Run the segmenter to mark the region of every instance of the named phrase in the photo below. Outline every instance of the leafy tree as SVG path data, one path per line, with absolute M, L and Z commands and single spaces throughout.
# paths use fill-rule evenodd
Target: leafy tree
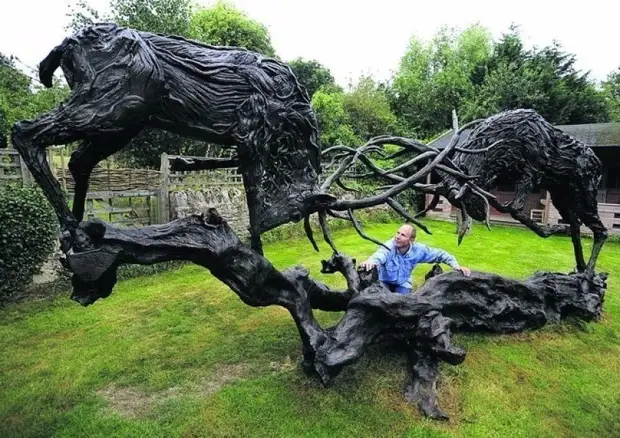
M 98 21 L 112 21 L 120 25 L 130 27 L 138 30 L 182 36 L 188 36 L 192 9 L 190 0 L 110 0 L 110 13 L 105 16 L 88 4 L 88 0 L 78 0 L 75 5 L 70 6 L 69 16 L 70 22 L 69 27 L 75 30 Z
M 108 21 L 112 17 L 104 16 L 89 4 L 87 0 L 78 0 L 73 4 L 68 4 L 69 10 L 66 15 L 69 19 L 69 22 L 65 29 L 75 31 L 83 27 L 94 24 L 95 22 Z
M 5 137 L 5 141 L 13 124 L 18 121 L 32 119 L 44 112 L 48 111 L 64 100 L 69 92 L 68 87 L 59 81 L 55 81 L 53 88 L 47 89 L 37 83 L 33 84 L 33 80 L 15 66 L 15 58 L 0 54 L 0 131 Z
M 17 68 L 15 64 L 15 58 L 5 56 L 0 53 L 0 111 L 4 112 L 5 126 L 6 130 L 10 129 L 10 126 L 18 120 L 29 118 L 29 116 L 32 112 L 31 108 L 32 102 L 31 103 L 32 92 L 30 88 L 31 84 L 31 79 L 24 73 Z
M 131 27 L 138 30 L 182 36 L 187 36 L 189 33 L 189 27 L 191 16 L 191 5 L 190 0 L 111 0 L 111 8 L 114 19 L 119 25 Z
M 272 45 L 269 33 L 266 26 L 250 18 L 242 11 L 225 1 L 218 1 L 210 8 L 200 8 L 191 16 L 189 30 L 189 34 L 191 38 L 213 45 L 243 47 L 270 57 L 275 57 L 275 51 Z
M 349 116 L 345 110 L 345 96 L 343 92 L 336 91 L 332 92 L 320 89 L 312 96 L 312 105 L 316 114 L 320 136 L 320 142 L 323 148 L 326 148 L 338 144 L 350 146 L 358 145 L 362 143 L 361 139 L 357 137 L 351 126 Z
M 472 79 L 489 57 L 492 52 L 492 39 L 489 31 L 478 25 L 474 25 L 460 33 L 454 28 L 442 28 L 431 41 L 425 42 L 414 36 L 411 40 L 408 48 L 401 61 L 393 82 L 392 105 L 395 113 L 411 131 L 415 131 L 420 137 L 427 137 L 443 130 L 451 124 L 451 113 L 454 108 L 459 109 L 462 103 L 474 95 L 474 86 Z
M 397 119 L 391 110 L 389 101 L 387 96 L 379 87 L 371 77 L 362 76 L 357 85 L 351 92 L 344 95 L 343 103 L 344 109 L 347 114 L 349 123 L 357 137 L 365 141 L 374 136 L 385 134 L 397 134 Z
M 464 119 L 484 117 L 499 111 L 521 107 L 534 109 L 553 124 L 589 123 L 607 120 L 607 109 L 600 93 L 589 78 L 587 73 L 582 74 L 575 69 L 576 56 L 563 51 L 559 43 L 539 49 L 525 50 L 517 28 L 513 25 L 508 32 L 495 44 L 493 54 L 476 78 L 474 97 L 463 104 Z
M 615 71 L 609 74 L 603 84 L 603 94 L 608 111 L 610 121 L 616 122 L 620 122 L 620 66 Z
M 300 57 L 288 62 L 288 63 L 300 83 L 305 87 L 310 98 L 320 89 L 327 92 L 334 92 L 343 91 L 340 87 L 336 85 L 335 80 L 329 69 L 324 66 L 315 60 L 306 60 Z
M 323 148 L 338 144 L 353 146 L 360 145 L 371 137 L 383 134 L 398 134 L 400 130 L 397 119 L 391 110 L 389 100 L 383 87 L 378 84 L 370 77 L 362 76 L 355 88 L 348 92 L 333 90 L 323 87 L 314 93 L 311 101 L 316 114 L 319 127 L 320 139 Z

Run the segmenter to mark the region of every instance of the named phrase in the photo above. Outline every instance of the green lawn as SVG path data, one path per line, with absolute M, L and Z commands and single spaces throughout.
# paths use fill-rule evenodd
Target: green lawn
M 440 404 L 452 417 L 447 424 L 421 418 L 416 407 L 406 403 L 401 392 L 406 380 L 405 357 L 375 347 L 357 364 L 345 369 L 328 389 L 300 372 L 300 338 L 288 313 L 280 307 L 251 308 L 199 266 L 188 266 L 177 271 L 120 282 L 110 297 L 84 309 L 64 296 L 53 301 L 13 305 L 0 311 L 0 437 L 126 437 L 314 436 L 503 437 L 619 436 L 620 425 L 620 244 L 610 243 L 605 246 L 598 267 L 610 274 L 603 321 L 597 323 L 552 325 L 539 331 L 507 336 L 457 335 L 456 342 L 469 352 L 464 363 L 458 366 L 442 365 Z M 526 230 L 495 226 L 490 232 L 478 225 L 458 248 L 453 224 L 427 221 L 434 233 L 431 237 L 420 232 L 419 240 L 454 253 L 462 265 L 523 279 L 538 269 L 567 272 L 573 265 L 572 245 L 567 237 L 540 238 Z M 326 245 L 319 241 L 322 252 L 317 255 L 305 239 L 266 245 L 266 255 L 280 269 L 298 263 L 308 266 L 316 277 L 335 286 L 344 284 L 340 277 L 319 275 L 320 259 L 330 256 Z M 362 261 L 376 246 L 346 229 L 334 234 L 339 248 Z M 365 227 L 370 234 L 384 240 L 392 236 L 398 224 L 380 224 Z M 319 320 L 325 325 L 335 322 L 340 315 L 319 312 Z M 430 266 L 425 265 L 414 273 L 417 283 Z M 591 240 L 585 241 L 588 256 Z

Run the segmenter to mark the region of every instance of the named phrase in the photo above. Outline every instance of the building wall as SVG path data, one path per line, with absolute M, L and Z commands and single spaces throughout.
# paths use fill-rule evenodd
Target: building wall
M 227 222 L 236 234 L 242 237 L 248 236 L 249 219 L 249 215 L 244 187 L 242 184 L 236 185 L 204 187 L 199 189 L 187 189 L 171 191 L 169 197 L 170 201 L 170 220 L 180 219 L 192 214 L 199 214 L 206 213 L 209 208 L 216 208 L 218 212 Z
M 616 232 L 620 233 L 620 203 L 599 203 L 598 208 L 599 216 L 609 232 Z M 456 210 L 445 198 L 441 197 L 439 202 L 436 208 L 428 213 L 428 217 L 432 218 L 448 220 L 454 220 L 455 216 Z M 542 218 L 542 223 L 547 224 L 558 224 L 561 220 L 559 213 L 551 201 L 546 216 Z M 492 207 L 490 220 L 498 222 L 507 222 L 517 224 L 521 224 L 508 215 L 497 213 Z M 531 198 L 531 202 L 538 200 L 541 206 L 536 210 L 544 210 L 544 205 L 537 195 Z M 591 234 L 591 232 L 587 227 L 583 226 L 582 233 L 587 234 Z M 426 206 L 430 201 L 433 195 L 426 195 Z M 617 190 L 612 196 L 620 195 L 620 190 Z M 610 198 L 608 191 L 608 200 Z
M 446 218 L 456 217 L 457 208 L 451 205 L 444 197 L 440 197 L 440 200 L 436 208 L 431 212 L 429 212 L 429 217 Z M 526 201 L 526 211 L 535 210 L 543 211 L 545 208 L 544 203 L 546 194 L 536 193 L 538 194 L 531 194 Z M 508 214 L 498 212 L 495 208 L 491 207 L 491 215 L 492 219 L 498 221 L 519 223 Z M 514 199 L 514 192 L 506 191 L 499 191 L 495 190 L 490 192 L 495 195 L 500 203 L 503 203 Z M 431 195 L 426 195 L 426 205 L 429 204 L 433 196 Z
M 620 233 L 620 204 L 598 203 L 598 212 L 601 220 L 610 233 L 615 232 Z M 548 224 L 556 224 L 561 223 L 561 218 L 556 208 L 551 203 L 549 210 L 547 221 Z M 581 230 L 582 234 L 592 234 L 591 230 L 585 226 L 581 226 Z

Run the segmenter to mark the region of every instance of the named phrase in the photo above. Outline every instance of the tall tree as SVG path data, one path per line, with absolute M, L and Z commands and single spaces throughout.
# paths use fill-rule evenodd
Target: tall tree
M 9 132 L 13 124 L 18 121 L 31 119 L 46 111 L 48 111 L 64 100 L 67 96 L 69 91 L 66 85 L 56 80 L 53 87 L 49 89 L 43 87 L 19 69 L 15 65 L 16 58 L 0 55 L 0 132 L 4 134 L 4 141 L 8 138 Z
M 374 136 L 386 134 L 397 134 L 398 126 L 396 117 L 391 110 L 390 103 L 387 96 L 374 80 L 372 77 L 362 76 L 358 83 L 352 91 L 344 95 L 343 104 L 355 136 L 365 141 Z
M 410 41 L 409 46 L 401 61 L 393 82 L 394 96 L 392 105 L 397 116 L 413 131 L 422 137 L 427 137 L 443 130 L 450 126 L 452 108 L 459 108 L 463 101 L 472 97 L 474 90 L 472 76 L 490 56 L 492 51 L 492 39 L 488 30 L 481 26 L 473 25 L 461 32 L 453 28 L 443 27 L 431 41 L 426 42 L 414 36 Z
M 130 27 L 138 30 L 182 36 L 188 36 L 192 9 L 192 4 L 190 0 L 110 0 L 110 11 L 107 15 L 101 13 L 88 4 L 88 0 L 78 0 L 75 5 L 71 5 L 69 14 L 70 20 L 70 27 L 74 30 L 97 21 L 110 20 L 120 25 Z
M 312 100 L 312 105 L 316 114 L 319 130 L 319 138 L 322 148 L 326 148 L 335 145 L 340 145 L 353 146 L 361 144 L 362 140 L 357 136 L 353 130 L 349 116 L 345 110 L 345 94 L 341 91 L 332 91 L 320 89 L 314 93 Z
M 332 92 L 343 91 L 340 87 L 336 85 L 335 80 L 329 69 L 324 66 L 316 60 L 306 60 L 300 57 L 299 57 L 288 62 L 293 72 L 299 81 L 306 89 L 310 98 L 321 88 L 328 93 Z
M 462 114 L 466 120 L 479 117 L 484 117 L 499 111 L 521 107 L 534 109 L 551 122 L 557 124 L 587 123 L 607 120 L 607 109 L 601 94 L 590 79 L 588 73 L 583 74 L 575 69 L 576 56 L 564 51 L 559 43 L 555 42 L 551 45 L 538 49 L 526 50 L 522 41 L 517 27 L 513 26 L 494 46 L 493 55 L 487 61 L 482 74 L 476 77 L 474 97 L 464 103 Z
M 265 25 L 248 17 L 246 13 L 225 1 L 219 0 L 212 6 L 208 8 L 200 7 L 191 15 L 189 32 L 190 37 L 212 45 L 243 47 L 270 57 L 274 57 L 275 53 L 268 30 Z
M 603 83 L 603 94 L 608 111 L 610 121 L 616 122 L 620 122 L 620 66 L 613 72 L 611 72 Z
M 190 0 L 111 0 L 111 7 L 116 22 L 121 25 L 131 27 L 140 30 L 173 35 L 186 36 L 189 34 L 189 27 L 191 16 L 191 5 Z

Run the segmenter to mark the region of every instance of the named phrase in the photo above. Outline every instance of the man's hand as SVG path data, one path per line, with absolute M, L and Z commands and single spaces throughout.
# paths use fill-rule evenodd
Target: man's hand
M 458 267 L 454 269 L 457 271 L 460 271 L 461 273 L 467 277 L 468 277 L 471 275 L 471 271 L 469 268 L 461 266 Z
M 367 260 L 361 263 L 360 263 L 359 267 L 362 268 L 366 271 L 368 271 L 377 266 L 376 264 L 369 260 Z

